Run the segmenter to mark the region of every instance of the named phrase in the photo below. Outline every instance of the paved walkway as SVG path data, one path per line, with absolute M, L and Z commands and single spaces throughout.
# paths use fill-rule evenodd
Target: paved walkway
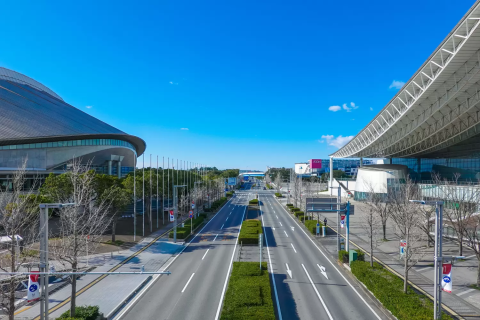
M 183 248 L 183 242 L 175 244 L 168 241 L 168 234 L 153 242 L 157 238 L 171 228 L 174 224 L 169 224 L 144 239 L 138 244 L 128 249 L 116 252 L 113 256 L 102 254 L 90 257 L 88 261 L 90 266 L 99 265 L 93 271 L 97 272 L 118 271 L 141 271 L 142 265 L 146 271 L 157 271 L 175 254 Z M 77 305 L 98 305 L 101 312 L 107 315 L 113 311 L 117 305 L 126 299 L 143 281 L 147 279 L 148 275 L 100 275 L 90 274 L 81 277 L 77 282 Z M 71 285 L 69 284 L 49 296 L 50 315 L 53 319 L 70 308 L 70 301 Z M 40 311 L 39 303 L 29 306 L 25 306 L 17 311 L 16 318 L 21 319 L 33 319 L 39 315 Z M 82 266 L 87 265 L 85 260 Z
M 471 257 L 465 261 L 455 263 L 452 274 L 453 286 L 453 294 L 445 293 L 442 294 L 442 302 L 460 315 L 468 318 L 466 319 L 480 319 L 480 291 L 468 288 L 468 285 L 475 282 L 476 276 L 477 261 L 470 249 L 466 249 L 463 255 Z M 403 261 L 399 260 L 399 240 L 394 236 L 393 221 L 387 222 L 387 238 L 391 241 L 381 242 L 374 251 L 374 257 L 395 271 L 400 275 L 403 275 Z M 414 284 L 426 292 L 433 296 L 433 248 L 427 250 L 427 255 L 414 267 L 409 272 L 409 280 Z M 355 215 L 350 216 L 350 243 L 368 252 L 369 248 L 368 237 L 360 225 L 362 217 L 362 204 L 355 201 L 350 202 L 355 205 Z M 323 245 L 334 255 L 336 255 L 336 218 L 335 213 L 325 213 L 320 215 L 322 221 L 325 216 L 328 220 L 327 225 L 333 225 L 328 231 L 326 238 L 317 238 L 317 241 Z M 458 251 L 456 243 L 448 240 L 444 240 L 444 244 L 443 255 L 457 255 Z M 279 201 L 284 205 L 286 204 L 286 198 Z M 366 259 L 370 258 L 366 255 Z

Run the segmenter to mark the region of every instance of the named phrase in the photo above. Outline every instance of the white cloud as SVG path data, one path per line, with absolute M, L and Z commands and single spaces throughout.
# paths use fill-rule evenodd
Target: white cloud
M 393 89 L 392 88 L 396 89 L 400 89 L 404 86 L 405 82 L 396 80 L 393 80 L 393 81 L 389 87 L 389 89 Z
M 178 82 L 176 82 L 170 81 L 169 84 L 174 85 L 178 85 Z
M 93 106 L 86 106 L 87 109 L 91 109 Z
M 359 108 L 360 107 L 354 104 L 356 103 L 352 102 L 351 102 L 349 107 L 346 103 L 344 104 L 343 105 L 343 109 L 347 111 L 347 112 L 351 112 L 351 111 Z
M 180 130 L 183 130 L 188 131 L 190 129 L 188 128 L 180 128 Z
M 341 135 L 340 134 L 337 138 L 333 135 L 322 135 L 321 140 L 319 140 L 320 143 L 324 143 L 325 142 L 329 145 L 333 146 L 337 148 L 341 148 L 342 147 L 350 141 L 355 136 L 348 136 L 344 137 Z
M 373 111 L 373 109 L 374 108 L 370 107 L 370 111 Z
M 336 112 L 342 109 L 341 108 L 340 106 L 330 106 L 328 109 L 333 112 Z

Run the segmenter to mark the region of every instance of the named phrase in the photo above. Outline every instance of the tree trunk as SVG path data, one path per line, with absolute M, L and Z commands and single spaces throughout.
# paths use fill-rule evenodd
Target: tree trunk
M 112 239 L 111 237 L 112 244 L 116 241 L 115 237 L 116 235 L 116 231 L 117 217 L 115 217 L 117 216 L 113 217 L 112 222 Z
M 76 297 L 76 284 L 77 278 L 76 280 L 76 275 L 72 275 L 71 296 L 70 316 L 71 318 L 75 317 Z M 76 272 L 77 270 L 77 266 L 76 262 L 72 264 L 72 272 Z
M 371 226 L 371 230 L 370 243 L 370 264 L 373 269 L 373 226 Z
M 458 238 L 459 242 L 459 256 L 463 256 L 463 233 L 459 233 L 458 235 L 459 239 Z
M 480 260 L 478 260 L 477 276 L 477 286 L 479 286 L 480 288 Z M 477 257 L 478 259 L 478 256 Z
M 406 240 L 407 246 L 405 247 L 404 260 L 405 260 L 404 267 L 404 291 L 405 295 L 407 293 L 408 275 L 408 266 L 409 248 L 410 245 L 409 240 L 409 233 L 407 230 L 406 236 Z
M 383 240 L 387 240 L 386 237 L 386 222 L 384 222 L 383 224 L 382 222 L 383 236 Z
M 15 316 L 15 289 L 16 289 L 14 277 L 12 277 L 10 283 L 9 290 L 9 294 L 8 301 L 9 299 L 8 312 L 9 320 L 14 320 Z M 16 257 L 15 246 L 11 245 L 11 251 L 10 253 L 12 257 L 11 260 L 11 265 L 10 267 L 12 271 L 15 271 L 16 259 L 15 260 Z

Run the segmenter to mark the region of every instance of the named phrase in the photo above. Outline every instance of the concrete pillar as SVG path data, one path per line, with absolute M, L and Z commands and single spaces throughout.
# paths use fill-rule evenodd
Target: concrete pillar
M 329 185 L 329 189 L 332 190 L 333 182 L 333 157 L 330 157 L 330 164 L 329 162 L 330 170 L 330 177 L 329 181 L 330 181 Z
M 118 178 L 121 178 L 121 161 L 118 161 L 117 164 L 117 174 Z
M 360 158 L 360 167 L 363 167 L 363 158 Z
M 108 160 L 108 175 L 112 175 L 112 160 Z

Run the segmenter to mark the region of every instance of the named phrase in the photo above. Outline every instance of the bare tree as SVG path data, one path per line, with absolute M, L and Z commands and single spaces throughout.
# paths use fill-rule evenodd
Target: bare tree
M 11 190 L 0 190 L 0 223 L 1 235 L 12 239 L 8 242 L 4 243 L 5 252 L 0 255 L 0 269 L 4 272 L 21 272 L 22 264 L 35 261 L 38 262 L 38 250 L 33 249 L 33 245 L 38 241 L 38 215 L 39 211 L 37 197 L 33 192 L 34 187 L 38 184 L 36 178 L 31 188 L 25 189 L 27 177 L 26 174 L 26 159 L 22 166 L 15 172 L 11 181 Z M 15 292 L 23 278 L 14 275 L 2 280 L 0 287 L 0 307 L 8 316 L 10 320 L 14 320 L 15 306 Z
M 389 200 L 392 204 L 390 215 L 395 224 L 395 232 L 400 238 L 406 240 L 406 245 L 403 258 L 404 260 L 404 292 L 407 293 L 408 274 L 409 270 L 425 255 L 425 250 L 419 246 L 422 236 L 422 232 L 419 227 L 422 223 L 422 217 L 418 213 L 419 209 L 419 205 L 411 202 L 408 200 L 414 200 L 420 197 L 417 187 L 408 176 L 403 184 L 398 179 L 390 189 Z
M 89 170 L 89 166 L 82 166 L 78 160 L 73 160 L 71 171 L 65 174 L 72 186 L 72 190 L 71 194 L 64 197 L 60 195 L 56 201 L 63 203 L 74 203 L 74 205 L 69 207 L 65 207 L 60 210 L 59 235 L 53 242 L 52 251 L 54 256 L 62 265 L 65 269 L 69 269 L 75 272 L 79 269 L 80 257 L 86 254 L 86 252 L 94 252 L 102 235 L 110 224 L 109 209 L 110 203 L 102 199 L 98 199 L 95 193 L 94 182 L 95 173 Z M 71 318 L 75 316 L 77 276 L 70 276 L 71 288 L 71 301 L 70 312 Z M 111 199 L 112 197 L 105 196 L 104 199 Z
M 478 266 L 477 269 L 477 274 L 476 285 L 480 288 L 480 215 L 476 214 L 469 218 L 467 223 L 465 225 L 464 236 L 468 239 L 468 243 L 474 252 L 477 259 Z
M 282 183 L 282 179 L 281 174 L 282 173 L 278 172 L 275 178 L 275 184 L 277 192 L 279 193 L 281 188 Z
M 388 198 L 385 194 L 377 192 L 372 184 L 366 185 L 366 189 L 368 193 L 365 203 L 369 208 L 369 210 L 372 210 L 378 217 L 382 227 L 383 240 L 387 240 L 386 235 L 386 227 L 388 219 L 389 218 L 392 205 Z M 387 190 L 387 186 L 384 186 L 384 190 Z
M 381 221 L 380 217 L 378 213 L 378 209 L 377 196 L 380 194 L 370 193 L 365 202 L 367 206 L 367 210 L 365 210 L 361 219 L 360 225 L 365 231 L 369 240 L 370 264 L 373 268 L 374 254 L 374 248 L 376 248 L 380 234 L 378 231 Z
M 423 222 L 419 227 L 422 230 L 426 237 L 426 245 L 427 247 L 431 247 L 432 243 L 434 243 L 434 238 L 431 234 L 431 230 L 430 232 L 431 226 L 435 224 L 433 223 L 432 225 L 432 220 L 434 221 L 435 217 L 435 210 L 436 210 L 434 206 L 427 205 L 423 205 L 419 207 L 419 211 L 422 213 L 424 221 Z
M 466 234 L 465 234 L 472 217 L 477 213 L 478 205 L 480 198 L 480 188 L 470 183 L 463 185 L 458 184 L 460 174 L 454 174 L 454 179 L 452 180 L 441 179 L 439 175 L 434 175 L 434 179 L 438 189 L 438 196 L 445 201 L 444 210 L 444 215 L 450 223 L 451 226 L 454 230 L 457 237 L 459 248 L 459 255 L 463 256 L 463 244 L 466 239 Z

